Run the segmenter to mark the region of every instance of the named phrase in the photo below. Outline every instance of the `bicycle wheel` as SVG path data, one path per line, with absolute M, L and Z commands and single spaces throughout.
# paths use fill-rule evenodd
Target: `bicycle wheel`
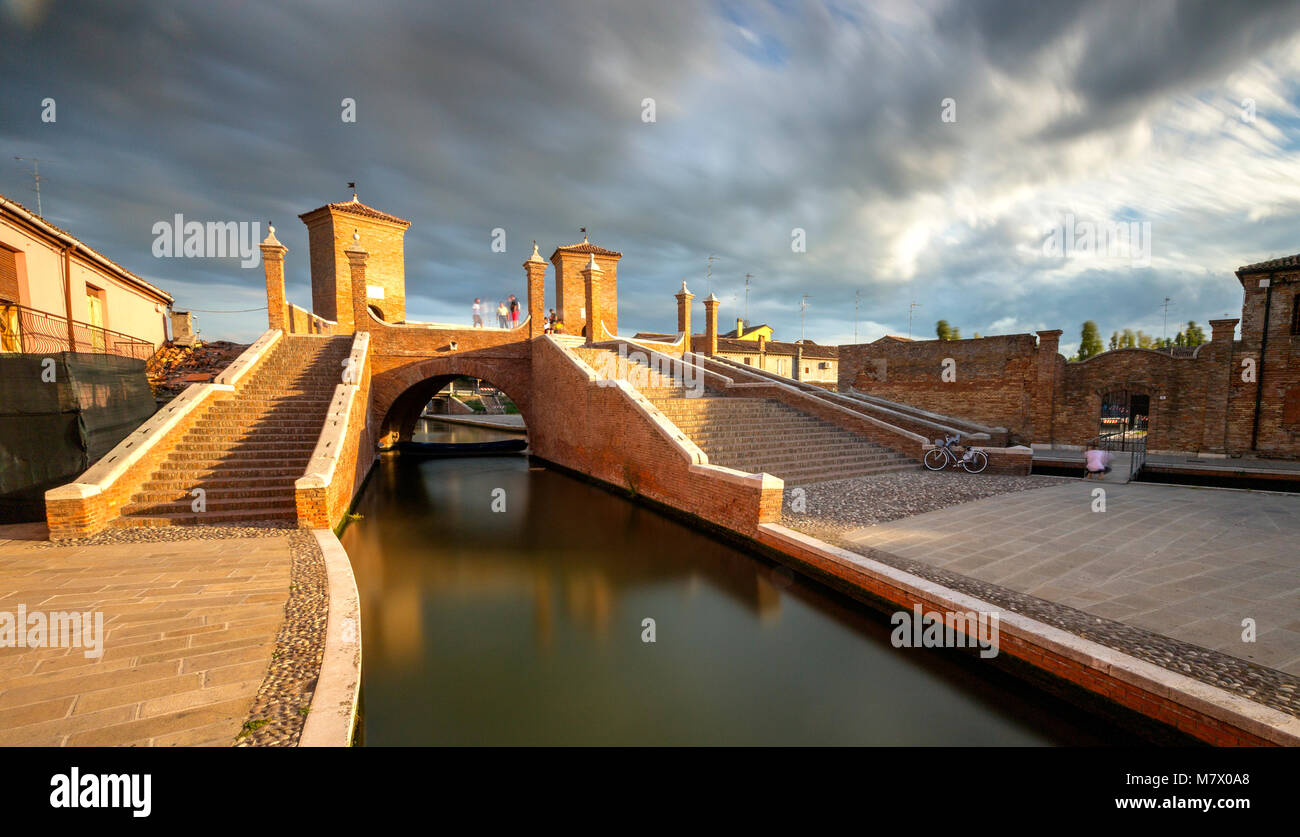
M 926 468 L 933 471 L 941 471 L 947 466 L 947 457 L 943 450 L 938 448 L 933 448 L 924 454 L 923 461 Z
M 973 452 L 971 459 L 967 463 L 966 470 L 971 473 L 979 473 L 985 470 L 988 465 L 988 456 L 983 450 L 977 450 Z

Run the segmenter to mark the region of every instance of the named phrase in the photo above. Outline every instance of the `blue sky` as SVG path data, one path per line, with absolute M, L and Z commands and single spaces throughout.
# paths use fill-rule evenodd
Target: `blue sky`
M 227 259 L 154 259 L 152 225 L 179 212 L 191 220 L 274 221 L 286 246 L 290 298 L 309 303 L 305 231 L 296 215 L 350 195 L 345 183 L 356 180 L 362 201 L 413 221 L 406 239 L 409 318 L 468 322 L 471 299 L 523 293 L 522 263 L 536 237 L 545 254 L 589 228 L 594 242 L 620 251 L 620 325 L 626 330 L 668 330 L 674 325 L 673 294 L 685 278 L 699 299 L 716 292 L 727 323 L 742 311 L 744 274 L 754 273 L 749 319 L 773 324 L 780 339 L 799 337 L 799 298 L 808 294 L 807 335 L 823 343 L 850 342 L 855 334 L 854 293 L 861 294 L 858 339 L 906 332 L 909 303 L 919 303 L 914 332 L 928 337 L 941 317 L 969 336 L 1062 328 L 1069 351 L 1084 319 L 1096 319 L 1104 334 L 1127 327 L 1159 334 L 1166 295 L 1173 323 L 1237 314 L 1241 293 L 1231 271 L 1239 265 L 1300 251 L 1300 7 L 1293 3 L 1129 2 L 729 2 L 372 3 L 315 2 L 95 3 L 0 0 L 5 90 L 0 100 L 0 193 L 34 207 L 30 173 L 13 155 L 41 157 L 45 215 L 175 296 L 179 307 L 229 310 L 264 305 L 261 270 Z M 1151 225 L 1149 260 L 1111 255 L 1045 256 L 1042 241 L 1068 217 L 1099 226 L 1119 220 Z M 198 315 L 204 337 L 250 340 L 265 326 L 264 313 Z M 357 123 L 340 120 L 342 98 L 357 100 Z M 41 122 L 41 101 L 57 100 L 57 122 Z M 492 252 L 492 229 L 507 232 L 506 253 Z M 655 99 L 656 122 L 641 120 L 645 98 Z M 790 248 L 795 228 L 806 233 L 806 252 Z M 955 102 L 956 121 L 941 119 L 945 99 Z M 704 279 L 709 255 L 715 255 L 711 288 Z

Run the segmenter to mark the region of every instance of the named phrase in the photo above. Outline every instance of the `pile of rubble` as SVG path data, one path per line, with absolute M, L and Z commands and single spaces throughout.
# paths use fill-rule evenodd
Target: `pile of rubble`
M 164 344 L 147 363 L 146 369 L 150 385 L 156 400 L 166 402 L 194 383 L 209 383 L 248 347 L 226 341 L 215 341 L 187 346 L 181 346 L 170 343 Z

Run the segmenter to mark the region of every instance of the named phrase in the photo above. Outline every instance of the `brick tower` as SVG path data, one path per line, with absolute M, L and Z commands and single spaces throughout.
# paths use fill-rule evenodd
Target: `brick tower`
M 598 269 L 599 282 L 595 290 L 598 297 L 597 309 L 604 324 L 611 334 L 618 334 L 617 266 L 622 254 L 590 244 L 585 235 L 581 243 L 556 248 L 550 259 L 555 268 L 556 294 L 556 310 L 568 334 L 585 334 L 587 326 L 587 290 L 582 273 L 593 256 Z
M 410 222 L 361 203 L 354 194 L 350 201 L 331 203 L 299 216 L 308 229 L 313 311 L 318 315 L 338 323 L 337 334 L 354 331 L 349 265 L 345 250 L 353 241 L 353 233 L 358 231 L 369 254 L 367 266 L 367 301 L 371 312 L 385 322 L 398 323 L 405 321 L 404 236 Z

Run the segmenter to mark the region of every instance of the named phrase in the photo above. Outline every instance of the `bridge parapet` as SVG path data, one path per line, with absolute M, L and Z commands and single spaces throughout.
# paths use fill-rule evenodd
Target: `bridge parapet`
M 341 381 L 336 387 L 319 437 L 303 476 L 295 480 L 294 495 L 299 525 L 311 528 L 332 528 L 340 522 L 353 497 L 360 487 L 375 457 L 370 415 L 371 368 L 369 351 L 370 333 L 358 331 L 354 336 L 351 350 L 340 372 Z

